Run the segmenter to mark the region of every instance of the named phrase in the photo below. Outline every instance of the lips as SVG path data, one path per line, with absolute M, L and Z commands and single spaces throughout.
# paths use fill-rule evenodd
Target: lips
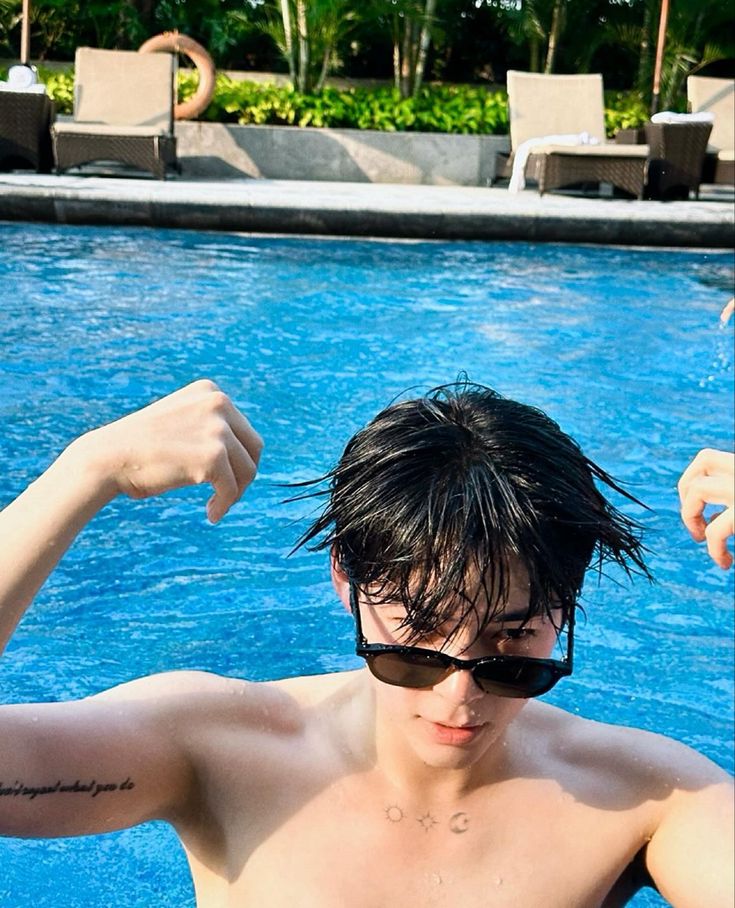
M 484 727 L 484 725 L 470 725 L 456 726 L 428 721 L 430 732 L 432 736 L 437 743 L 455 746 L 461 746 L 469 744 L 479 735 Z

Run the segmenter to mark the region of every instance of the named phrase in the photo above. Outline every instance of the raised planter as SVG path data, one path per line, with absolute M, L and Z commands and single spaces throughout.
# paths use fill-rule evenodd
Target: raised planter
M 395 133 L 364 130 L 266 126 L 242 126 L 216 123 L 178 122 L 175 127 L 178 144 L 178 154 L 184 176 L 213 178 L 242 177 L 303 180 L 442 185 L 488 186 L 494 178 L 496 153 L 509 151 L 509 136 L 456 135 L 436 133 Z

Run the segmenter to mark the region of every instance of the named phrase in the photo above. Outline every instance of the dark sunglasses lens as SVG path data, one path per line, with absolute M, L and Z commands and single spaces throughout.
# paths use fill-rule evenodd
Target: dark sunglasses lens
M 474 672 L 475 681 L 483 691 L 501 696 L 515 698 L 527 698 L 539 696 L 552 688 L 559 679 L 560 673 L 552 666 L 539 661 L 520 659 L 489 663 L 477 667 Z
M 367 665 L 374 676 L 385 683 L 398 686 L 413 688 L 423 688 L 430 687 L 440 682 L 447 672 L 448 668 L 438 653 L 373 653 L 366 656 Z

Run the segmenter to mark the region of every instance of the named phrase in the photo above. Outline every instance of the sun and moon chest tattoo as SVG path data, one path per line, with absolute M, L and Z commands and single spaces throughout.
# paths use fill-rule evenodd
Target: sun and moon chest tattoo
M 48 785 L 28 785 L 24 782 L 16 779 L 11 785 L 0 780 L 0 798 L 23 799 L 33 801 L 37 798 L 56 794 L 73 795 L 80 795 L 95 798 L 100 795 L 115 792 L 128 792 L 135 788 L 135 782 L 128 777 L 121 782 L 100 781 L 96 779 L 84 780 L 77 779 L 73 782 L 58 780 Z
M 457 835 L 465 834 L 470 828 L 470 819 L 468 814 L 462 811 L 456 812 L 447 818 L 427 811 L 417 816 L 414 816 L 396 804 L 390 804 L 384 810 L 385 820 L 391 824 L 399 824 L 412 825 L 426 833 L 442 827 Z

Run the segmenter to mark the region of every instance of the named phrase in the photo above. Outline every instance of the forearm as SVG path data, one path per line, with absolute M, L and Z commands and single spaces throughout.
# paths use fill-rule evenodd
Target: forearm
M 64 451 L 54 463 L 14 501 L 0 512 L 0 654 L 25 611 L 44 582 L 80 531 L 117 492 L 113 481 L 106 475 L 103 461 L 95 451 L 94 432 L 78 439 Z

